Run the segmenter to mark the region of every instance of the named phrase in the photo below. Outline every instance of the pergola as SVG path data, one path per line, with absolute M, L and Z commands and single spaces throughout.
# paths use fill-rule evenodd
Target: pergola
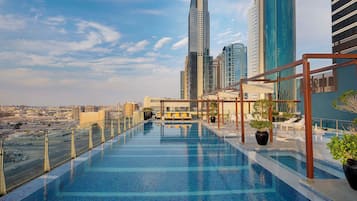
M 207 105 L 207 111 L 209 111 L 209 104 L 207 103 L 213 102 L 221 103 L 226 102 L 235 102 L 236 106 L 236 126 L 238 129 L 238 102 L 240 103 L 241 137 L 242 143 L 245 143 L 244 128 L 244 102 L 256 102 L 253 100 L 244 100 L 244 93 L 253 89 L 258 89 L 255 85 L 249 82 L 259 82 L 260 90 L 262 85 L 267 85 L 263 88 L 269 89 L 268 84 L 294 79 L 302 78 L 303 82 L 302 84 L 304 101 L 303 100 L 305 121 L 305 138 L 306 160 L 306 173 L 308 178 L 314 178 L 313 166 L 313 151 L 312 128 L 312 117 L 311 88 L 311 75 L 349 66 L 356 65 L 357 69 L 357 54 L 304 54 L 301 59 L 296 61 L 255 76 L 246 79 L 242 79 L 235 84 L 223 90 L 232 89 L 235 87 L 239 86 L 239 92 L 234 100 L 220 100 L 219 96 L 216 96 L 216 100 L 209 99 L 185 100 L 161 100 L 161 114 L 164 114 L 163 107 L 164 102 L 187 102 L 206 103 Z M 344 62 L 323 67 L 313 70 L 310 69 L 310 60 L 314 59 L 349 59 Z M 302 73 L 298 73 L 285 77 L 279 77 L 275 80 L 266 79 L 266 76 L 281 72 L 288 69 L 295 69 L 300 66 L 302 66 Z M 275 100 L 275 102 L 288 102 L 286 101 L 300 102 L 297 100 Z M 218 112 L 218 128 L 219 128 L 220 120 L 219 103 L 217 108 Z M 272 110 L 270 109 L 269 120 L 272 120 Z M 198 116 L 199 106 L 197 103 L 197 114 Z M 271 133 L 270 138 L 271 143 L 273 138 Z M 271 92 L 269 98 L 271 101 Z

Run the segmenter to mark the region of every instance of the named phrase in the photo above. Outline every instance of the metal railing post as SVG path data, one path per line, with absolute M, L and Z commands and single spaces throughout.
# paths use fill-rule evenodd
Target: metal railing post
M 4 172 L 4 153 L 3 144 L 3 140 L 0 140 L 0 195 L 5 195 L 7 193 L 6 190 L 6 184 Z
M 71 141 L 71 157 L 72 159 L 76 158 L 76 154 L 75 143 L 75 132 L 74 128 L 72 128 Z
M 305 123 L 305 132 L 306 154 L 306 174 L 307 178 L 312 179 L 314 178 L 314 171 L 313 150 L 312 129 L 312 110 L 311 95 L 310 74 L 310 63 L 304 55 L 303 62 L 303 81 L 304 97 L 304 101 Z
M 91 124 L 89 130 L 89 135 L 88 139 L 89 139 L 88 145 L 88 149 L 91 150 L 93 147 L 93 142 L 92 133 L 93 127 Z
M 48 130 L 45 131 L 44 148 L 44 164 L 43 169 L 44 167 L 44 172 L 49 172 L 51 168 L 50 167 L 49 152 L 49 146 L 48 142 L 49 144 L 48 135 Z
M 270 103 L 272 103 L 272 95 L 270 92 L 268 95 L 269 101 L 269 113 L 268 111 L 269 116 L 269 118 L 268 116 L 270 122 L 272 123 L 273 119 L 273 115 L 272 117 L 273 112 L 272 105 Z M 274 135 L 273 131 L 273 127 L 271 127 L 269 128 L 270 136 L 269 134 L 270 139 L 270 143 L 273 143 L 273 135 Z
M 123 129 L 123 131 L 126 131 L 126 117 L 124 116 Z
M 218 95 L 217 97 L 217 125 L 219 130 L 220 128 L 220 113 L 219 109 L 220 107 L 219 106 L 220 104 L 219 100 L 220 102 Z
M 241 143 L 244 144 L 245 142 L 245 135 L 244 118 L 244 103 L 243 86 L 243 79 L 241 79 L 240 82 L 240 108 L 241 124 Z
M 111 121 L 111 137 L 113 140 L 114 136 L 114 124 L 112 119 Z
M 120 116 L 118 118 L 118 135 L 120 135 L 121 131 L 121 127 Z
M 104 129 L 105 125 L 103 122 L 103 126 L 101 128 L 101 143 L 104 143 L 105 141 L 105 127 Z
M 238 99 L 236 96 L 235 101 L 235 124 L 237 131 L 238 129 Z

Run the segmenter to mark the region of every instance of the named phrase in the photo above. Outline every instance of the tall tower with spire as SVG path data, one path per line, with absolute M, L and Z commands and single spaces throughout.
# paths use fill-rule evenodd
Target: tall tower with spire
M 204 91 L 204 73 L 209 67 L 209 60 L 210 38 L 210 16 L 208 10 L 208 0 L 191 0 L 188 21 L 188 37 L 189 41 L 188 48 L 188 69 L 187 67 L 188 94 L 190 99 L 195 99 L 199 98 L 203 95 Z

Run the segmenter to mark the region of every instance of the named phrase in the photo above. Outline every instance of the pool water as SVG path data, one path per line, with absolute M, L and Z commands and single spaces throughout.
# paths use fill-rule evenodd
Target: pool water
M 219 138 L 209 130 L 197 123 L 172 125 L 173 124 L 156 124 L 152 122 L 148 122 L 139 129 L 135 129 L 120 136 L 120 138 L 112 141 L 110 145 L 90 156 L 86 161 L 75 167 L 73 171 L 64 174 L 23 200 L 35 200 L 72 201 L 76 200 L 91 201 L 103 200 L 150 201 L 172 200 L 203 201 L 215 200 L 219 201 L 240 200 L 307 200 L 306 198 L 256 163 L 250 160 L 243 154 Z
M 276 161 L 277 161 L 285 167 L 289 168 L 303 177 L 307 176 L 306 175 L 306 167 L 305 156 L 297 152 L 291 151 L 271 151 L 269 152 L 261 152 L 263 155 L 271 158 Z M 318 179 L 339 179 L 340 177 L 332 173 L 337 171 L 338 175 L 343 175 L 342 169 L 343 168 L 332 165 L 320 160 L 318 160 L 314 159 L 314 177 Z M 332 170 L 331 173 L 326 170 Z

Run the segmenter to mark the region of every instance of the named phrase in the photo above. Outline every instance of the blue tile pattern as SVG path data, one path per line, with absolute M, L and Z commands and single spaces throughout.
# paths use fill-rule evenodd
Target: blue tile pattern
M 139 129 L 132 129 L 118 138 L 104 144 L 41 177 L 21 187 L 0 200 L 52 200 L 59 201 L 64 200 L 68 201 L 125 200 L 155 201 L 166 200 L 203 200 L 207 201 L 214 200 L 222 201 L 237 200 L 307 200 L 306 198 L 273 175 L 257 163 L 248 159 L 245 155 L 204 127 L 200 127 L 197 123 L 169 126 L 148 122 Z

